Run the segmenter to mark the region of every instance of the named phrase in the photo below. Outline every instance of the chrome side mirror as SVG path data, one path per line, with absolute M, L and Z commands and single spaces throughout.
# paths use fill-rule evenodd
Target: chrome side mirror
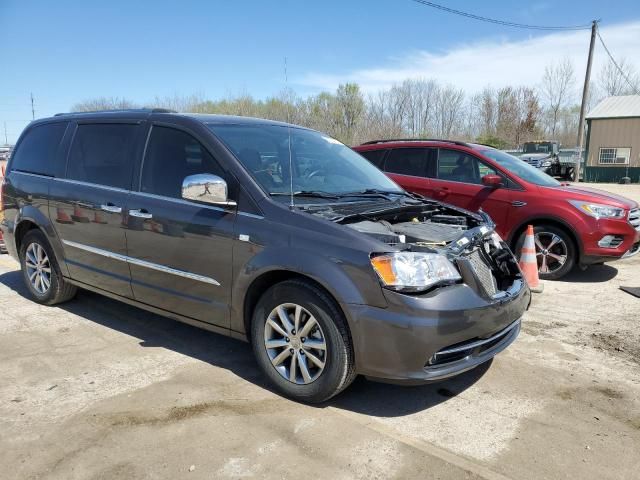
M 188 176 L 183 180 L 182 189 L 182 199 L 200 202 L 209 204 L 235 206 L 236 202 L 228 200 L 227 184 L 223 179 L 218 176 L 211 174 L 197 174 Z

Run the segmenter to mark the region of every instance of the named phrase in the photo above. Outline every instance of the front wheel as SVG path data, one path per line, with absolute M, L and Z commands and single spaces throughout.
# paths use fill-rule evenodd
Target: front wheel
M 259 367 L 277 389 L 289 398 L 308 403 L 318 403 L 329 399 L 347 387 L 355 377 L 353 348 L 344 317 L 334 301 L 321 289 L 309 282 L 297 280 L 290 280 L 275 285 L 265 292 L 257 304 L 252 318 L 251 341 Z
M 553 280 L 558 279 L 566 275 L 573 269 L 577 255 L 577 249 L 573 240 L 568 233 L 557 227 L 550 225 L 538 225 L 534 227 L 534 236 L 539 277 L 545 280 Z M 519 259 L 526 234 L 526 230 L 519 238 L 516 244 L 516 254 Z

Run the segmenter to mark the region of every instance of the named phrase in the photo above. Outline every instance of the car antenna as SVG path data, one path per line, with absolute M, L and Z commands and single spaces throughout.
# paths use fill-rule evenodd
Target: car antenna
M 293 175 L 292 162 L 291 132 L 290 113 L 290 109 L 289 100 L 285 99 L 287 107 L 287 119 L 288 141 L 289 168 L 290 186 L 290 209 L 294 209 Z M 285 55 L 284 60 L 285 89 L 285 94 L 288 94 L 288 85 L 287 62 L 287 58 Z

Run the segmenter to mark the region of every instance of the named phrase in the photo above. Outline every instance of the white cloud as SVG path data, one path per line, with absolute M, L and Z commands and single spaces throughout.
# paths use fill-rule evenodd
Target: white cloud
M 568 58 L 573 62 L 576 73 L 576 88 L 581 87 L 585 73 L 590 34 L 588 30 L 541 35 L 520 41 L 498 40 L 482 40 L 472 44 L 458 45 L 443 53 L 426 50 L 420 50 L 404 53 L 400 58 L 382 59 L 378 66 L 339 73 L 310 72 L 296 79 L 296 83 L 315 89 L 333 89 L 346 81 L 359 83 L 365 92 L 377 91 L 409 78 L 434 78 L 444 83 L 449 83 L 473 93 L 488 85 L 496 87 L 508 85 L 523 85 L 534 86 L 540 83 L 546 64 Z M 609 49 L 617 60 L 624 58 L 640 71 L 640 21 L 601 28 L 601 34 Z M 600 68 L 609 60 L 597 37 L 591 80 L 596 79 Z

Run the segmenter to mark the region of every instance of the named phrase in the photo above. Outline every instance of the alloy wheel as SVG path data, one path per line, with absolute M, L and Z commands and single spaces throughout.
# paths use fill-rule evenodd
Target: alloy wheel
M 552 274 L 561 269 L 568 259 L 568 248 L 566 242 L 557 234 L 550 232 L 539 232 L 535 234 L 536 255 L 538 261 L 539 273 L 544 274 Z
M 29 245 L 25 252 L 25 262 L 28 278 L 31 285 L 35 291 L 42 295 L 46 293 L 49 289 L 51 284 L 51 265 L 46 252 L 40 244 L 34 242 Z
M 291 303 L 285 303 L 275 307 L 267 317 L 264 333 L 264 345 L 272 365 L 282 377 L 295 384 L 303 385 L 311 383 L 319 377 L 325 368 L 327 357 L 327 345 L 321 326 L 310 312 L 302 306 Z

